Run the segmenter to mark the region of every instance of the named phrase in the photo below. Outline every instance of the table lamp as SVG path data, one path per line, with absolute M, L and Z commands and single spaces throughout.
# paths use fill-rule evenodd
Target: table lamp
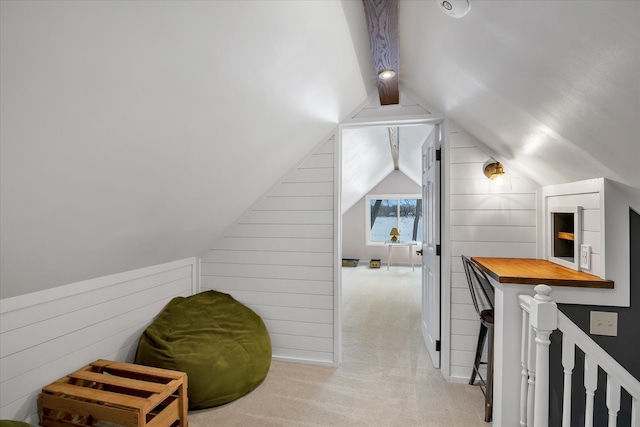
M 392 227 L 390 234 L 391 238 L 391 242 L 396 242 L 398 241 L 398 237 L 400 234 L 398 231 L 398 229 L 394 227 L 393 229 Z

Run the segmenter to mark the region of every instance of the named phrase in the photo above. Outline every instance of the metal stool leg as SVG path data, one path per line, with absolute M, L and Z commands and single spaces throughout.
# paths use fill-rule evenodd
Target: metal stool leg
M 476 376 L 477 375 L 482 356 L 484 345 L 487 335 L 487 328 L 485 324 L 481 322 L 475 358 L 472 373 L 469 384 L 474 384 Z
M 493 348 L 494 326 L 492 323 L 488 328 L 488 352 L 487 375 L 486 385 L 485 402 L 485 422 L 489 422 L 492 420 L 493 398 L 493 389 L 494 367 L 494 353 Z

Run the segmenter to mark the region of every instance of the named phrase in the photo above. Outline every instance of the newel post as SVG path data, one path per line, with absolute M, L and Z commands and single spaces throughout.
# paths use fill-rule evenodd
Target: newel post
M 530 321 L 535 331 L 536 353 L 536 383 L 534 399 L 534 427 L 543 427 L 548 425 L 549 409 L 549 354 L 550 336 L 553 330 L 557 329 L 558 315 L 556 304 L 549 295 L 552 291 L 552 287 L 542 284 L 534 288 L 536 294 L 531 302 L 530 309 Z

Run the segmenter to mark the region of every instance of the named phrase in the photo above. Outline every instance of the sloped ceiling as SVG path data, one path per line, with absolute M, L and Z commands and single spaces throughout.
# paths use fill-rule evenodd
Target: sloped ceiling
M 101 2 L 53 1 L 1 2 L 1 135 L 1 298 L 197 255 L 288 170 L 333 130 L 338 122 L 368 97 L 341 2 L 243 1 L 134 1 Z
M 435 1 L 404 1 L 400 6 L 401 50 L 401 84 L 439 109 L 521 171 L 542 185 L 567 182 L 604 176 L 634 187 L 640 186 L 640 1 L 533 1 L 471 0 L 471 11 L 461 19 L 452 18 L 443 13 Z
M 368 126 L 366 127 L 344 129 L 342 133 L 342 210 L 343 214 L 394 170 L 389 138 L 389 131 L 387 126 Z M 428 135 L 433 129 L 433 125 L 404 125 L 398 127 L 399 163 L 399 170 L 415 183 L 421 186 L 421 148 Z
M 207 245 L 340 122 L 365 101 L 375 86 L 362 3 L 349 1 L 213 1 L 93 2 L 59 1 L 0 2 L 0 233 L 1 299 L 103 275 L 201 254 Z M 459 20 L 442 14 L 435 1 L 400 1 L 400 85 L 442 112 L 541 185 L 605 176 L 638 188 L 640 180 L 640 1 L 536 1 L 472 0 L 471 13 Z

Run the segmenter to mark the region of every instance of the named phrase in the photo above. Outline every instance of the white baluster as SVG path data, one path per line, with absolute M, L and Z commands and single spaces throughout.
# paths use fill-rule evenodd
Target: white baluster
M 587 354 L 585 354 L 584 367 L 584 382 L 586 398 L 585 411 L 585 427 L 593 427 L 594 399 L 595 391 L 597 387 L 598 377 L 598 364 Z
M 521 351 L 521 366 L 522 364 L 521 379 L 520 404 L 520 426 L 527 426 L 527 400 L 528 378 L 527 362 L 528 350 L 527 346 L 528 342 L 529 316 L 525 310 L 522 310 L 522 328 Z
M 553 291 L 548 285 L 538 285 L 534 289 L 537 293 L 531 304 L 531 324 L 535 328 L 536 338 L 535 337 L 536 347 L 535 372 L 536 370 L 534 427 L 544 427 L 548 426 L 549 416 L 549 356 L 550 334 L 557 328 L 558 314 L 557 307 L 549 295 Z
M 617 423 L 617 415 L 620 409 L 620 399 L 621 387 L 619 383 L 609 374 L 607 377 L 606 406 L 607 405 L 609 415 L 608 420 L 608 427 L 616 427 Z
M 527 362 L 528 376 L 527 406 L 527 426 L 534 426 L 535 397 L 536 365 L 535 361 L 536 357 L 535 332 L 532 325 L 529 322 L 527 336 L 528 356 Z
M 631 427 L 640 427 L 640 409 L 639 405 L 640 405 L 638 398 L 633 398 L 632 401 L 632 410 L 631 423 Z
M 571 386 L 572 374 L 575 364 L 575 343 L 570 337 L 564 334 L 562 338 L 562 363 L 564 371 L 563 409 L 562 426 L 565 427 L 571 427 L 571 400 L 572 390 Z

